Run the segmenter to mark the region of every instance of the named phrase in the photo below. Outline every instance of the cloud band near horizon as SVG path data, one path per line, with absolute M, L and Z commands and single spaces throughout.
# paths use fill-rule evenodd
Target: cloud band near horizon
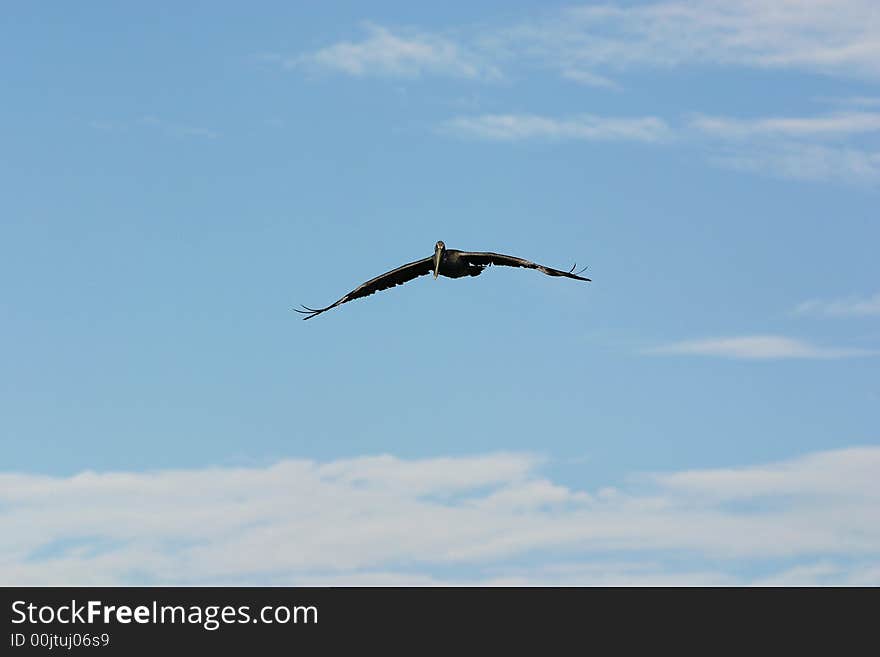
M 831 580 L 880 583 L 880 477 L 880 447 L 870 446 L 809 454 L 780 463 L 646 475 L 615 488 L 574 490 L 540 474 L 545 460 L 532 454 L 508 453 L 414 460 L 382 456 L 331 461 L 285 460 L 265 467 L 188 469 L 151 472 L 84 472 L 67 478 L 17 473 L 0 474 L 0 506 L 5 530 L 0 541 L 0 566 L 4 585 L 77 584 L 81 585 L 266 583 L 289 584 L 342 582 L 376 584 L 403 583 L 747 583 L 740 574 L 745 562 L 780 564 L 764 581 L 812 583 Z M 547 551 L 555 553 L 556 570 L 522 564 Z M 667 555 L 688 556 L 692 568 L 671 569 L 660 562 Z M 476 574 L 439 576 L 459 567 Z

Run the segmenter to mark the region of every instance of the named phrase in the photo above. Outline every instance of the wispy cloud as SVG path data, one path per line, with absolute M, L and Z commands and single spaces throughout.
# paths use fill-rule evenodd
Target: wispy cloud
M 815 98 L 815 100 L 834 105 L 849 107 L 880 107 L 880 97 L 862 96 L 837 96 L 827 97 Z
M 710 135 L 730 139 L 773 136 L 792 137 L 834 137 L 880 131 L 880 113 L 856 112 L 848 112 L 816 117 L 776 117 L 747 120 L 724 117 L 699 116 L 690 121 L 693 128 Z
M 277 58 L 288 68 L 316 68 L 334 71 L 354 76 L 417 77 L 424 75 L 438 75 L 471 79 L 498 77 L 499 73 L 494 66 L 484 63 L 479 57 L 462 45 L 446 37 L 412 30 L 394 32 L 390 28 L 368 23 L 365 27 L 368 36 L 359 41 L 343 41 L 310 53 L 290 58 Z
M 292 57 L 268 55 L 288 67 L 315 66 L 352 75 L 416 76 L 432 73 L 472 79 L 498 77 L 505 67 L 540 67 L 579 83 L 612 88 L 618 85 L 607 74 L 638 68 L 662 68 L 708 66 L 735 66 L 766 69 L 789 69 L 871 79 L 880 78 L 880 21 L 874 0 L 781 0 L 773 3 L 762 0 L 675 0 L 636 5 L 590 4 L 527 16 L 513 23 L 458 28 L 439 33 L 366 24 L 367 35 L 361 40 L 336 42 L 318 50 Z
M 216 139 L 219 135 L 214 131 L 203 127 L 187 125 L 169 121 L 152 116 L 145 116 L 138 120 L 139 125 L 152 127 L 163 132 L 168 135 L 176 137 L 190 137 L 208 139 Z
M 682 341 L 651 348 L 646 353 L 662 355 L 688 355 L 722 357 L 734 359 L 760 360 L 781 359 L 834 359 L 852 357 L 879 355 L 880 351 L 874 350 L 817 346 L 809 342 L 782 336 L 764 335 L 725 337 Z
M 682 471 L 674 473 L 656 475 L 656 479 L 668 492 L 705 500 L 708 504 L 741 502 L 765 498 L 804 497 L 814 496 L 830 504 L 839 496 L 864 496 L 864 504 L 872 504 L 874 500 L 880 501 L 880 485 L 871 485 L 869 480 L 876 479 L 877 469 L 880 464 L 880 448 L 866 447 L 814 453 L 786 462 L 755 466 Z
M 718 116 L 697 116 L 690 119 L 688 126 L 698 134 L 719 141 L 709 160 L 727 168 L 785 178 L 810 181 L 828 181 L 850 184 L 874 185 L 880 183 L 880 145 L 873 149 L 868 139 L 880 131 L 880 113 L 868 112 L 840 112 L 819 116 L 762 117 L 749 119 Z
M 753 144 L 750 148 L 728 149 L 710 156 L 711 161 L 726 168 L 776 177 L 797 180 L 871 186 L 880 184 L 880 151 L 868 151 L 850 147 L 784 142 L 783 143 Z
M 618 71 L 640 67 L 666 68 L 714 65 L 792 69 L 837 75 L 880 78 L 880 21 L 873 0 L 787 0 L 769 3 L 762 0 L 699 0 L 695 2 L 671 1 L 632 6 L 592 5 L 571 8 L 541 19 L 535 19 L 483 36 L 485 43 L 503 53 L 517 53 L 539 59 L 561 70 Z
M 88 123 L 89 127 L 96 130 L 107 132 L 119 132 L 127 129 L 127 125 L 124 123 L 116 121 L 100 120 L 93 120 Z
M 658 142 L 671 138 L 672 132 L 663 120 L 655 117 L 644 117 L 626 118 L 583 115 L 566 118 L 557 118 L 525 114 L 489 114 L 475 117 L 460 117 L 447 121 L 443 126 L 445 130 L 465 136 L 502 141 L 514 141 L 532 139 L 563 140 L 598 140 Z
M 805 301 L 797 306 L 796 311 L 799 314 L 830 316 L 869 316 L 880 315 L 880 291 L 872 296 L 865 298 L 851 297 L 834 300 L 820 300 L 816 299 Z
M 196 138 L 213 140 L 219 136 L 216 131 L 202 127 L 183 124 L 159 118 L 148 114 L 132 121 L 118 121 L 96 120 L 89 122 L 89 126 L 94 129 L 106 132 L 124 132 L 135 129 L 151 129 L 172 137 L 183 138 Z
M 613 80 L 609 78 L 587 70 L 572 68 L 563 68 L 561 74 L 563 78 L 588 86 L 617 90 L 621 89 L 621 85 Z
M 489 454 L 484 456 L 410 460 L 379 456 L 320 463 L 291 459 L 267 467 L 95 473 L 61 477 L 9 473 L 0 475 L 0 571 L 4 584 L 244 583 L 422 583 L 562 583 L 743 583 L 743 563 L 778 559 L 781 581 L 810 583 L 822 577 L 835 582 L 880 583 L 877 556 L 880 552 L 880 446 L 815 453 L 789 461 L 732 469 L 693 470 L 639 477 L 637 486 L 578 491 L 542 476 L 542 459 L 528 454 Z M 713 562 L 712 569 L 670 567 L 658 555 L 687 554 L 690 563 Z M 469 578 L 437 576 L 456 565 L 468 565 Z M 607 559 L 609 549 L 617 555 L 615 562 Z M 534 555 L 553 554 L 549 562 Z
M 369 24 L 362 39 L 341 41 L 292 57 L 269 55 L 262 56 L 286 67 L 332 71 L 353 76 L 418 77 L 431 75 L 473 80 L 505 78 L 515 80 L 525 72 L 551 71 L 563 79 L 600 88 L 620 89 L 619 77 L 629 70 L 711 67 L 794 70 L 873 80 L 880 79 L 880 15 L 873 0 L 785 0 L 769 3 L 758 0 L 700 0 L 696 2 L 673 0 L 634 5 L 594 4 L 541 12 L 513 22 L 453 27 L 442 32 Z M 441 125 L 446 133 L 496 141 L 543 140 L 621 140 L 669 143 L 674 133 L 699 139 L 712 164 L 739 171 L 795 180 L 874 186 L 880 184 L 880 113 L 876 112 L 880 98 L 867 95 L 825 99 L 841 110 L 817 116 L 760 116 L 753 118 L 699 114 L 675 123 L 674 131 L 667 119 L 656 116 L 621 118 L 580 114 L 560 116 L 504 112 L 452 118 Z
M 818 117 L 774 117 L 745 120 L 728 117 L 695 116 L 674 127 L 662 118 L 654 116 L 634 117 L 605 117 L 590 115 L 556 117 L 531 114 L 488 114 L 456 117 L 440 124 L 441 132 L 467 137 L 495 141 L 547 140 L 552 141 L 632 141 L 658 143 L 672 143 L 679 137 L 697 137 L 702 143 L 709 162 L 728 169 L 793 180 L 873 186 L 880 183 L 880 147 L 875 151 L 865 144 L 841 143 L 844 138 L 880 131 L 880 113 L 843 113 Z

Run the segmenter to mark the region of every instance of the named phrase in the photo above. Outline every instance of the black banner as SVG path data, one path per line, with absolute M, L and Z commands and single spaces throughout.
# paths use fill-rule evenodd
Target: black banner
M 335 648 L 381 649 L 396 646 L 417 654 L 438 647 L 464 650 L 475 645 L 531 647 L 547 652 L 579 647 L 578 653 L 608 648 L 701 646 L 710 651 L 734 645 L 752 649 L 774 643 L 785 648 L 805 641 L 814 647 L 823 640 L 836 651 L 870 637 L 878 589 L 744 589 L 484 588 L 123 588 L 50 588 L 3 588 L 4 655 L 75 652 L 98 655 L 183 650 L 319 649 L 324 653 Z

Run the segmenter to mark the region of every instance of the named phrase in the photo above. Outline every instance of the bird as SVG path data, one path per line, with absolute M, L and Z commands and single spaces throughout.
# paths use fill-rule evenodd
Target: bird
M 401 266 L 380 275 L 362 284 L 330 305 L 316 309 L 301 305 L 302 309 L 294 308 L 295 311 L 304 315 L 303 319 L 308 320 L 340 305 L 407 282 L 425 274 L 433 273 L 434 279 L 440 276 L 455 278 L 480 275 L 489 265 L 520 267 L 538 270 L 550 276 L 565 277 L 591 283 L 591 279 L 580 276 L 587 267 L 575 272 L 576 265 L 566 272 L 535 263 L 518 257 L 490 252 L 470 252 L 451 249 L 447 249 L 443 241 L 437 241 L 433 255 Z

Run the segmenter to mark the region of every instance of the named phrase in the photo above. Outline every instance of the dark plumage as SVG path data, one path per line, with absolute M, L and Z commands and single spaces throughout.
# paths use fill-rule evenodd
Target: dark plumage
M 342 304 L 407 282 L 420 276 L 434 272 L 434 279 L 439 275 L 451 278 L 479 275 L 489 265 L 520 267 L 535 269 L 551 276 L 559 276 L 584 281 L 592 280 L 579 276 L 583 271 L 574 272 L 574 267 L 568 271 L 554 269 L 517 257 L 489 252 L 469 252 L 447 249 L 442 241 L 437 241 L 434 256 L 406 264 L 367 281 L 332 304 L 324 308 L 314 309 L 304 306 L 296 311 L 306 315 L 303 319 L 309 319 Z

